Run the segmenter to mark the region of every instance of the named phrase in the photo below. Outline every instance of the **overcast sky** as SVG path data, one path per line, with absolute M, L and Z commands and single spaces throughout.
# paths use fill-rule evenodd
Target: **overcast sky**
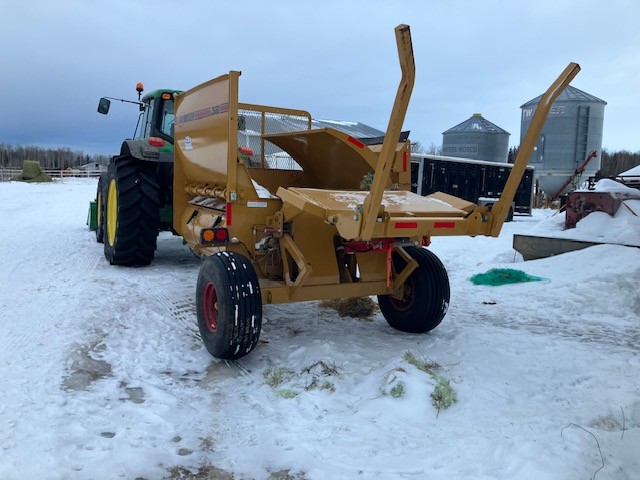
M 511 133 L 510 146 L 520 143 L 520 105 L 542 93 L 571 60 L 580 63 L 582 70 L 572 85 L 606 101 L 603 146 L 610 149 L 640 150 L 639 112 L 640 106 L 640 0 L 523 0 L 323 1 L 103 0 L 0 0 L 0 111 L 0 143 L 68 147 L 91 153 L 113 154 L 119 150 L 121 140 L 132 135 L 138 117 L 135 106 L 113 102 L 109 116 L 96 113 L 98 98 L 106 96 L 136 99 L 135 84 L 142 81 L 147 92 L 157 88 L 187 89 L 231 70 L 240 70 L 240 101 L 309 110 L 315 118 L 359 121 L 385 131 L 400 75 L 393 28 L 402 22 L 411 25 L 416 67 L 416 81 L 404 128 L 412 130 L 411 139 L 425 145 L 442 143 L 442 132 L 478 113 Z

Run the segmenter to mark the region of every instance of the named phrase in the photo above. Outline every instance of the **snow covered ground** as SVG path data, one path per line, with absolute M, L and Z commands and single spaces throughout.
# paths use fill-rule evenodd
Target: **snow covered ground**
M 449 270 L 452 292 L 451 307 L 442 324 L 428 335 L 409 335 L 391 329 L 378 312 L 372 322 L 340 317 L 332 310 L 320 308 L 316 302 L 265 307 L 262 343 L 242 361 L 229 363 L 212 359 L 201 344 L 195 323 L 194 296 L 198 262 L 176 236 L 161 234 L 156 259 L 150 267 L 130 269 L 109 266 L 85 223 L 88 203 L 95 195 L 95 180 L 66 180 L 49 184 L 1 183 L 0 190 L 0 479 L 157 479 L 180 476 L 175 466 L 212 474 L 205 478 L 404 479 L 589 479 L 640 479 L 640 249 L 616 245 L 599 246 L 543 260 L 523 262 L 511 247 L 513 233 L 526 233 L 553 212 L 543 210 L 505 225 L 500 238 L 434 238 L 432 248 Z M 435 381 L 403 358 L 406 351 L 441 366 L 440 375 L 451 380 L 459 402 L 438 413 L 430 401 Z M 498 287 L 474 286 L 467 278 L 495 267 L 517 268 L 546 281 Z M 390 395 L 390 384 L 404 382 L 403 395 Z

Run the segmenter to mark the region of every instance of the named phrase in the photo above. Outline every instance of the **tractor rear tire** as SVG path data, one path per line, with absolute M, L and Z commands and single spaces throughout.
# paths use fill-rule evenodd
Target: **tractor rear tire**
M 411 274 L 405 282 L 402 300 L 391 295 L 378 295 L 378 302 L 382 313 L 389 325 L 398 330 L 410 333 L 422 333 L 430 331 L 439 325 L 447 312 L 450 298 L 450 287 L 448 275 L 442 263 L 435 254 L 424 248 L 406 247 L 405 251 L 418 262 L 418 266 Z M 396 252 L 393 255 L 394 268 L 397 272 L 401 271 L 406 264 L 405 260 Z
M 99 178 L 97 187 L 96 200 L 96 241 L 99 243 L 103 243 L 104 235 L 104 222 L 106 185 L 108 184 L 108 177 L 107 173 L 102 173 Z
M 121 157 L 111 162 L 108 169 L 105 193 L 104 250 L 105 256 L 112 265 L 133 266 L 149 265 L 153 259 L 156 248 L 160 222 L 160 205 L 159 188 L 155 164 L 137 160 L 131 157 Z
M 197 321 L 203 343 L 211 355 L 217 358 L 230 360 L 240 358 L 251 352 L 258 343 L 261 329 L 262 315 L 262 300 L 257 275 L 249 260 L 241 254 L 226 251 L 217 253 L 206 258 L 201 265 L 197 283 L 196 296 Z

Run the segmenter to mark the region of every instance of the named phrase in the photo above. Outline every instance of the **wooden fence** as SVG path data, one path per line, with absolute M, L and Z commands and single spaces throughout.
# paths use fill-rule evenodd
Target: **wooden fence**
M 53 178 L 61 179 L 68 178 L 98 178 L 102 172 L 96 171 L 87 171 L 71 169 L 63 170 L 43 169 L 44 173 Z M 14 169 L 0 168 L 0 182 L 12 180 L 10 179 L 22 173 L 22 169 Z

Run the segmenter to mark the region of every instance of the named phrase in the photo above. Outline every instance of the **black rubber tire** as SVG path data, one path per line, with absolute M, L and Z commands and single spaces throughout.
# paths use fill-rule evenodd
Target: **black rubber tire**
M 378 295 L 378 302 L 382 313 L 389 325 L 398 330 L 411 333 L 422 333 L 430 331 L 440 324 L 448 309 L 450 297 L 450 286 L 447 272 L 442 263 L 435 254 L 424 248 L 405 247 L 406 252 L 418 262 L 418 266 L 405 282 L 405 298 L 401 300 L 389 295 Z M 398 253 L 394 251 L 393 256 L 394 268 L 398 273 L 407 264 Z
M 220 252 L 206 258 L 201 265 L 197 283 L 196 296 L 197 321 L 203 343 L 211 355 L 217 358 L 230 360 L 240 358 L 251 352 L 258 343 L 261 329 L 262 315 L 262 303 L 260 289 L 256 272 L 247 258 L 240 254 L 231 252 Z
M 513 221 L 514 213 L 514 211 L 513 206 L 510 206 L 506 217 L 505 220 L 505 222 L 509 222 Z M 494 204 L 492 203 L 486 204 L 487 207 L 493 208 Z
M 105 193 L 104 250 L 105 256 L 112 265 L 133 266 L 149 265 L 154 258 L 160 221 L 160 211 L 159 188 L 156 172 L 155 164 L 137 160 L 131 157 L 120 157 L 109 163 Z M 110 209 L 110 201 L 112 184 L 117 207 L 113 210 Z M 112 239 L 112 232 L 116 233 Z
M 510 206 L 505 222 L 509 222 L 513 221 L 514 217 L 514 211 L 513 206 Z
M 105 187 L 108 183 L 108 177 L 107 173 L 102 173 L 99 178 L 97 187 L 96 198 L 96 241 L 99 243 L 103 243 L 104 233 L 105 191 Z

